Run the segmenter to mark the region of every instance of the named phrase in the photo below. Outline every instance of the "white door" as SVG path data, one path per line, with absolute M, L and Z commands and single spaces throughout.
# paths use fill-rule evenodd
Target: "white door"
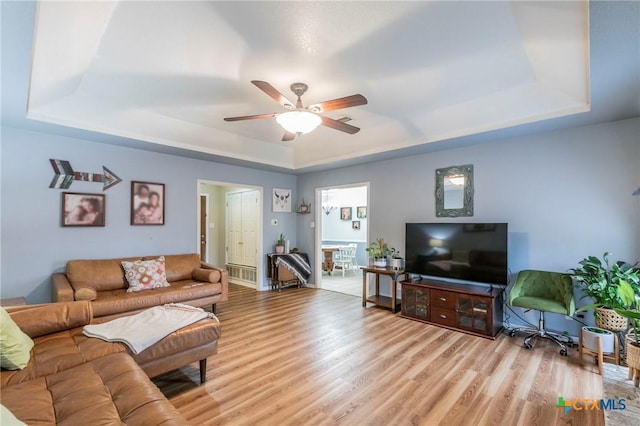
M 226 204 L 227 212 L 226 216 L 227 220 L 226 230 L 227 228 L 226 263 L 229 264 L 242 264 L 243 254 L 242 245 L 242 193 L 226 193 Z
M 242 213 L 241 217 L 242 225 L 242 264 L 249 266 L 257 266 L 257 245 L 256 247 L 258 224 L 258 217 L 259 195 L 258 191 L 242 192 Z
M 259 191 L 244 191 L 246 192 L 227 193 L 226 197 L 227 211 L 227 264 L 257 267 L 257 239 L 258 225 Z

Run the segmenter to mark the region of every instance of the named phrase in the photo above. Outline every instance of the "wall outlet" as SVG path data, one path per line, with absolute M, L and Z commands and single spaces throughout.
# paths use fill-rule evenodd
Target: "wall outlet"
M 312 221 L 310 223 L 310 228 L 315 228 L 315 223 L 316 222 Z
M 277 226 L 278 224 L 278 219 L 271 219 L 271 225 L 273 226 Z

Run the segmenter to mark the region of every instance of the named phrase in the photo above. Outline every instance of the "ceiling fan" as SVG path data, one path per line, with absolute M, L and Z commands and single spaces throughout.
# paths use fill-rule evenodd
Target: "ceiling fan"
M 322 115 L 322 113 L 367 104 L 367 99 L 359 94 L 335 99 L 303 107 L 301 96 L 307 91 L 308 87 L 305 83 L 294 83 L 290 86 L 291 90 L 297 97 L 295 105 L 269 83 L 264 81 L 252 80 L 253 84 L 289 111 L 281 113 L 273 113 L 223 118 L 227 122 L 257 119 L 274 118 L 286 131 L 281 141 L 291 141 L 298 135 L 309 133 L 320 125 L 351 134 L 357 133 L 360 128 L 344 123 L 348 118 L 337 120 Z

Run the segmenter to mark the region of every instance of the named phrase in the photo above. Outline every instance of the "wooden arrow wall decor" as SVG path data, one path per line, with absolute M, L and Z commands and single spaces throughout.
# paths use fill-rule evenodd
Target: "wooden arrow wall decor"
M 82 172 L 75 172 L 68 161 L 51 159 L 49 160 L 56 174 L 55 175 L 49 187 L 55 189 L 68 189 L 73 181 L 102 182 L 103 184 L 103 191 L 108 189 L 122 181 L 119 177 L 109 170 L 107 167 L 103 166 L 103 174 L 99 174 Z

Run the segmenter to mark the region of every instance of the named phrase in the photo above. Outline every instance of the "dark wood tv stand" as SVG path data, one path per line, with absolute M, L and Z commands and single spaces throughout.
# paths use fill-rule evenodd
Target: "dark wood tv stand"
M 407 280 L 401 281 L 402 289 L 402 307 L 400 316 L 411 319 L 483 337 L 494 339 L 503 327 L 503 288 L 499 286 L 490 287 L 482 285 L 466 284 L 459 284 L 433 280 L 423 278 L 419 281 Z

